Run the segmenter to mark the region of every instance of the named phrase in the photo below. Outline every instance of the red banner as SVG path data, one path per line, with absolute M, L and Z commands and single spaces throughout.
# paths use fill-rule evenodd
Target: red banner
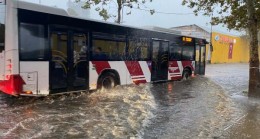
M 229 46 L 228 57 L 228 59 L 232 59 L 233 48 L 233 44 L 232 42 Z

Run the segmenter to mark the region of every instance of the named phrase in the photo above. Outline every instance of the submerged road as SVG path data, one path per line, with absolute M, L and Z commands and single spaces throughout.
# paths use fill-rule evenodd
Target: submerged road
M 248 64 L 218 64 L 214 65 L 207 65 L 206 76 L 198 76 L 189 80 L 156 84 L 146 84 L 138 86 L 134 85 L 126 86 L 119 86 L 114 89 L 109 91 L 95 92 L 91 94 L 75 94 L 56 96 L 51 96 L 43 98 L 25 98 L 27 97 L 15 98 L 0 94 L 0 138 L 20 138 L 24 139 L 31 138 L 102 138 L 106 139 L 115 138 L 159 138 L 165 139 L 180 138 L 260 138 L 259 131 L 260 126 L 259 123 L 260 111 L 258 100 L 248 100 L 246 96 L 243 92 L 247 90 L 248 72 Z

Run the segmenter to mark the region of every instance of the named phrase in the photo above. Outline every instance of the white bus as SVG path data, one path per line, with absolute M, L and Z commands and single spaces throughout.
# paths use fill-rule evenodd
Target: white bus
M 136 84 L 151 82 L 155 82 L 177 80 L 188 77 L 195 74 L 204 74 L 205 70 L 205 49 L 206 41 L 202 39 L 182 36 L 170 33 L 156 31 L 114 24 L 91 20 L 77 18 L 69 16 L 66 11 L 56 8 L 39 5 L 15 0 L 9 0 L 0 4 L 0 71 L 0 90 L 4 93 L 16 96 L 22 95 L 39 96 L 65 92 L 75 92 L 92 90 L 102 88 L 111 88 L 117 85 Z

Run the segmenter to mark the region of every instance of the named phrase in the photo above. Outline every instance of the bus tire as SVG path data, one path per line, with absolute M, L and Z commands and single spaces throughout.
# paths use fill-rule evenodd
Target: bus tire
M 98 82 L 98 89 L 109 89 L 114 88 L 117 84 L 116 77 L 113 73 L 109 72 L 102 74 L 99 79 Z
M 191 73 L 192 72 L 188 69 L 184 69 L 182 77 L 182 80 L 186 80 L 190 79 Z

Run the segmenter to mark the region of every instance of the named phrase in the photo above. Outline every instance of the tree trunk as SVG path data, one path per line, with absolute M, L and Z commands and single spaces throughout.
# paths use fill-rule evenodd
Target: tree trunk
M 122 0 L 117 0 L 118 8 L 118 18 L 116 22 L 120 24 L 121 22 L 121 16 L 122 4 Z
M 258 39 L 257 35 L 258 31 L 257 26 L 257 20 L 255 6 L 255 0 L 247 0 L 248 21 L 248 28 L 250 39 L 250 58 L 249 63 L 250 61 L 249 68 L 249 83 L 248 96 L 251 97 L 260 97 L 260 81 L 259 64 L 258 45 Z

